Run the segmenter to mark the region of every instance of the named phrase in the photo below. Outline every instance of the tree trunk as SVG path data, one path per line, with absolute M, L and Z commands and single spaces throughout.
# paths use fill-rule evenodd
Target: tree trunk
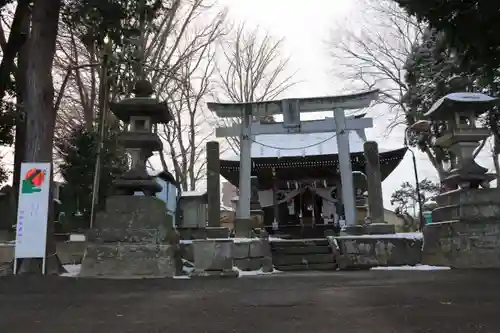
M 16 73 L 16 99 L 18 107 L 15 131 L 14 171 L 13 174 L 13 189 L 15 204 L 13 208 L 13 215 L 17 221 L 17 212 L 20 181 L 20 173 L 21 165 L 25 155 L 26 123 L 26 111 L 24 101 L 26 94 L 27 63 L 29 51 L 28 44 L 29 43 L 25 42 L 19 52 L 17 61 L 18 67 Z M 30 31 L 30 25 L 31 17 L 30 13 L 23 16 L 23 21 L 21 24 L 21 34 L 24 35 L 24 40 L 27 41 Z M 12 225 L 14 225 L 16 221 L 13 221 Z
M 45 162 L 52 163 L 52 154 L 56 112 L 53 105 L 54 97 L 54 90 L 51 70 L 55 51 L 58 28 L 59 13 L 61 8 L 61 0 L 37 0 L 33 4 L 31 33 L 28 44 L 28 51 L 25 107 L 26 113 L 26 141 L 25 162 Z M 51 188 L 49 198 L 49 215 L 47 227 L 47 241 L 46 252 L 47 274 L 59 274 L 63 269 L 57 256 L 54 234 L 53 203 L 53 180 L 51 171 Z M 20 272 L 40 272 L 40 260 L 24 260 L 21 265 Z

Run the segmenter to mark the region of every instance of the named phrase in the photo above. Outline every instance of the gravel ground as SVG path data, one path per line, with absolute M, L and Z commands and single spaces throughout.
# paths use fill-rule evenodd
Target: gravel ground
M 0 333 L 18 333 L 137 332 L 194 332 L 309 333 L 338 332 L 355 333 L 428 332 L 445 333 L 500 332 L 500 271 L 377 271 L 285 274 L 234 279 L 150 280 L 99 280 L 55 277 L 0 277 Z

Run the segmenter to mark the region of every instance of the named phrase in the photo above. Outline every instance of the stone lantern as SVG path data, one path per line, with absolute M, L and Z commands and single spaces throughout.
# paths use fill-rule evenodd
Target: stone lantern
M 135 97 L 110 105 L 111 111 L 126 124 L 126 130 L 120 134 L 118 139 L 130 155 L 132 167 L 114 182 L 114 195 L 107 198 L 105 211 L 99 212 L 96 216 L 96 225 L 88 234 L 88 245 L 83 259 L 80 276 L 95 277 L 166 277 L 178 274 L 182 263 L 179 254 L 179 238 L 164 202 L 153 194 L 161 191 L 162 187 L 146 170 L 146 162 L 153 152 L 161 149 L 162 145 L 156 131 L 156 124 L 169 122 L 172 118 L 166 105 L 151 97 L 153 90 L 150 83 L 146 81 L 138 81 L 135 87 Z M 135 192 L 141 192 L 145 195 L 135 196 Z
M 425 115 L 432 121 L 437 121 L 444 122 L 444 129 L 440 136 L 435 138 L 434 145 L 440 147 L 449 152 L 451 159 L 448 174 L 442 183 L 449 188 L 477 188 L 480 186 L 487 187 L 487 184 L 495 178 L 495 176 L 487 173 L 487 169 L 478 165 L 475 161 L 473 156 L 475 149 L 479 146 L 481 141 L 492 135 L 489 129 L 477 127 L 476 122 L 478 117 L 486 112 L 494 106 L 497 101 L 496 99 L 483 94 L 475 93 L 452 93 L 438 100 L 429 111 Z
M 126 130 L 119 134 L 118 139 L 129 155 L 131 160 L 131 168 L 114 182 L 115 194 L 133 195 L 136 192 L 142 192 L 147 196 L 151 196 L 161 191 L 161 187 L 152 176 L 148 175 L 146 167 L 146 163 L 149 157 L 151 157 L 154 151 L 161 151 L 162 147 L 161 141 L 157 134 L 157 124 L 165 124 L 172 120 L 172 116 L 166 104 L 162 103 L 151 97 L 153 93 L 153 88 L 149 82 L 143 80 L 136 83 L 134 90 L 135 97 L 111 104 L 110 109 L 118 119 L 124 122 Z
M 496 178 L 474 160 L 474 150 L 479 146 L 479 142 L 492 135 L 488 129 L 476 126 L 477 118 L 492 108 L 497 104 L 497 99 L 480 93 L 452 93 L 438 100 L 425 115 L 434 123 L 439 122 L 442 130 L 433 139 L 434 145 L 449 153 L 450 162 L 442 183 L 448 191 L 436 196 L 437 207 L 432 212 L 432 223 L 427 224 L 424 230 L 423 263 L 431 265 L 440 265 L 458 268 L 500 268 L 500 191 L 496 188 L 489 188 L 489 182 Z

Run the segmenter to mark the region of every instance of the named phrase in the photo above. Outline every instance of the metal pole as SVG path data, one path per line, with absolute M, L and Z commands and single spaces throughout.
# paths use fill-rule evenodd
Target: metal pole
M 353 226 L 356 224 L 355 217 L 355 199 L 353 179 L 349 143 L 349 130 L 346 130 L 345 121 L 345 114 L 343 109 L 334 109 L 334 117 L 336 125 L 339 166 L 340 167 L 342 188 L 342 202 L 344 206 L 345 220 L 347 226 Z
M 102 152 L 105 133 L 105 123 L 108 104 L 108 48 L 107 44 L 104 48 L 100 77 L 99 106 L 99 117 L 98 121 L 99 135 L 99 141 L 97 146 L 96 161 L 94 171 L 92 194 L 90 223 L 89 226 L 93 229 L 95 221 L 99 192 L 100 177 L 102 162 Z
M 419 224 L 420 230 L 424 230 L 423 229 L 425 225 L 425 220 L 423 214 L 423 207 L 421 195 L 420 191 L 420 187 L 417 167 L 416 156 L 414 152 L 411 148 L 409 148 L 407 140 L 409 127 L 405 131 L 405 137 L 404 141 L 405 145 L 408 150 L 412 154 L 412 158 L 415 180 L 415 186 L 419 211 Z
M 240 143 L 240 163 L 239 186 L 239 198 L 236 217 L 239 219 L 250 219 L 250 210 L 251 188 L 251 170 L 252 166 L 251 155 L 251 151 L 252 139 L 251 134 L 252 112 L 252 105 L 248 103 L 242 117 Z

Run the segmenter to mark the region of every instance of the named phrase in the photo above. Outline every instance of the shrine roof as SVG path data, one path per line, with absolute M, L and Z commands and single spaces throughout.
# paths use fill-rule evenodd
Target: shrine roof
M 252 158 L 271 158 L 315 156 L 322 155 L 337 155 L 338 151 L 336 133 L 311 133 L 299 134 L 288 134 L 256 135 L 252 144 L 252 149 L 251 154 Z M 363 145 L 365 141 L 354 131 L 350 131 L 349 135 L 350 153 L 359 153 L 364 151 Z M 222 158 L 223 160 L 232 161 L 239 161 L 239 155 L 234 155 L 227 158 Z M 378 148 L 381 153 L 389 150 Z

